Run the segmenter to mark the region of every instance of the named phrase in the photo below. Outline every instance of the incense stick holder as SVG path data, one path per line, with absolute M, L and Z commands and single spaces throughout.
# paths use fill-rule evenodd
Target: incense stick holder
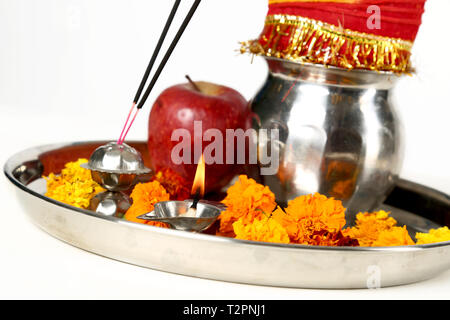
M 113 142 L 108 143 L 108 144 L 101 146 L 94 151 L 89 159 L 88 163 L 82 165 L 82 167 L 91 170 L 92 179 L 109 191 L 124 191 L 130 189 L 133 185 L 137 183 L 137 176 L 148 173 L 152 170 L 145 168 L 141 154 L 135 149 L 124 143 L 120 144 Z
M 122 192 L 131 189 L 138 181 L 138 176 L 144 174 L 148 173 L 152 170 L 145 168 L 141 154 L 138 151 L 124 143 L 120 144 L 111 142 L 96 149 L 92 154 L 88 162 L 81 166 L 91 171 L 92 179 L 108 190 L 93 197 L 90 204 L 90 209 L 98 213 L 109 216 L 122 217 L 131 204 L 131 200 L 127 195 Z
M 216 206 L 207 203 L 199 202 L 195 211 L 195 216 L 185 216 L 191 208 L 193 201 L 189 200 L 183 201 L 167 201 L 156 203 L 154 211 L 151 212 L 138 217 L 140 219 L 150 221 L 157 221 L 167 223 L 173 228 L 178 230 L 200 232 L 207 229 L 216 221 L 220 214 L 222 209 Z

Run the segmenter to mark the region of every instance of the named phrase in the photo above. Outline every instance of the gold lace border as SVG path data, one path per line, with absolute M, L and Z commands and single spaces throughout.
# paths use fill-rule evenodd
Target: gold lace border
M 364 69 L 380 71 L 388 71 L 400 73 L 411 72 L 410 58 L 413 42 L 405 40 L 385 37 L 354 31 L 300 16 L 280 15 L 268 15 L 266 20 L 264 29 L 259 39 L 241 43 L 241 53 L 248 52 L 259 55 L 284 59 L 295 62 L 306 63 L 313 63 L 334 66 L 349 69 Z

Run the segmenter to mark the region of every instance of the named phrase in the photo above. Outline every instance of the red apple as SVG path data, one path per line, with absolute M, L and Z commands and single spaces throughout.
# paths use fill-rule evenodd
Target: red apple
M 197 166 L 194 161 L 198 154 L 194 155 L 195 143 L 199 144 L 199 138 L 194 144 L 194 121 L 201 121 L 202 135 L 209 129 L 218 129 L 223 136 L 223 164 L 206 164 L 206 192 L 217 191 L 228 184 L 232 178 L 243 170 L 243 166 L 236 164 L 226 164 L 227 145 L 226 136 L 226 129 L 248 129 L 251 125 L 249 105 L 244 97 L 237 91 L 228 87 L 206 82 L 196 82 L 172 86 L 161 93 L 154 104 L 149 117 L 148 138 L 148 143 L 151 166 L 153 170 L 158 171 L 165 168 L 171 168 L 191 185 L 193 180 Z M 180 143 L 180 140 L 172 141 L 172 133 L 177 129 L 186 129 L 190 135 L 190 164 L 184 162 L 180 164 L 174 163 L 172 155 L 173 148 Z M 211 141 L 202 141 L 202 151 L 216 139 L 212 137 Z

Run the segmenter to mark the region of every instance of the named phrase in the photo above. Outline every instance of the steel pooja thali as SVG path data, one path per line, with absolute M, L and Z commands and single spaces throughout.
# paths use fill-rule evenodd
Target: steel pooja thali
M 3 171 L 16 188 L 18 198 L 26 213 L 34 223 L 51 235 L 74 246 L 106 257 L 141 266 L 168 272 L 203 278 L 259 285 L 307 288 L 367 288 L 376 274 L 379 286 L 390 286 L 406 284 L 428 279 L 450 268 L 450 242 L 400 247 L 323 247 L 255 242 L 143 225 L 73 207 L 44 196 L 46 186 L 42 176 L 52 172 L 59 172 L 66 162 L 89 156 L 94 149 L 106 141 L 41 146 L 20 152 L 9 159 Z M 381 208 L 392 211 L 392 216 L 401 224 L 405 224 L 411 232 L 426 232 L 430 229 L 450 224 L 450 196 L 437 191 L 405 180 L 400 180 Z M 129 143 L 137 149 L 146 157 L 146 146 L 144 142 Z

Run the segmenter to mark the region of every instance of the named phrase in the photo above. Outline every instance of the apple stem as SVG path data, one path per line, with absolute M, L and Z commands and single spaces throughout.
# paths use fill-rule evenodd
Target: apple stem
M 185 75 L 186 78 L 196 91 L 201 92 L 200 88 L 197 85 L 190 77 L 189 75 Z

